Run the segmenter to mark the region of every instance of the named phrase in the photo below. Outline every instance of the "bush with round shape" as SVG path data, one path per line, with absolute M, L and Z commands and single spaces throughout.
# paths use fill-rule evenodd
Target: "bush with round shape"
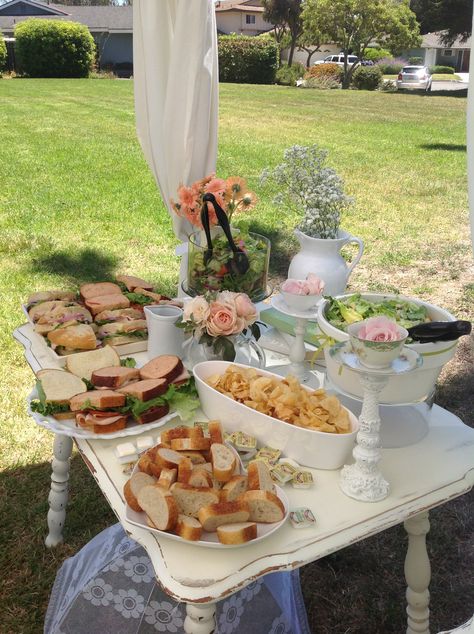
M 293 63 L 292 66 L 287 66 L 289 65 L 285 63 L 277 70 L 275 78 L 276 83 L 282 85 L 295 86 L 297 80 L 301 78 L 305 75 L 306 70 L 305 66 L 299 63 Z
M 305 79 L 314 78 L 330 78 L 334 80 L 339 82 L 342 80 L 343 72 L 343 68 L 337 64 L 332 62 L 330 63 L 316 64 L 310 67 L 305 75 Z
M 270 84 L 274 83 L 279 61 L 279 49 L 277 44 L 273 39 L 247 36 L 227 35 L 218 37 L 219 78 L 221 82 L 257 84 Z
M 390 57 L 390 53 L 387 49 L 379 48 L 367 48 L 363 55 L 364 60 L 373 61 L 374 63 L 386 58 Z
M 95 44 L 91 34 L 86 26 L 78 23 L 67 21 L 32 18 L 18 24 L 15 28 L 15 51 L 17 62 L 22 73 L 31 77 L 60 78 L 74 78 L 87 77 L 93 67 L 95 56 Z
M 421 57 L 409 57 L 408 61 L 410 65 L 423 65 L 423 58 Z
M 453 74 L 455 73 L 455 69 L 451 66 L 439 65 L 429 66 L 429 70 L 431 74 Z
M 0 77 L 3 70 L 4 70 L 6 66 L 7 56 L 7 51 L 5 42 L 1 30 L 0 33 Z
M 379 87 L 382 80 L 382 72 L 378 66 L 360 66 L 354 72 L 352 80 L 354 87 L 360 90 L 367 90 L 371 91 L 375 90 Z
M 337 89 L 341 87 L 340 82 L 336 80 L 332 77 L 309 77 L 304 83 L 301 87 L 305 88 L 314 89 L 324 90 Z

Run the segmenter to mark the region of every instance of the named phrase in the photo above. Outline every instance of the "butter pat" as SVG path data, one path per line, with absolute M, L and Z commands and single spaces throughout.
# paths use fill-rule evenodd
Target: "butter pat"
M 152 447 L 153 447 L 154 443 L 153 438 L 150 436 L 141 436 L 136 440 L 136 444 L 137 452 L 140 453 Z
M 118 444 L 115 450 L 115 455 L 118 460 L 120 464 L 124 464 L 138 460 L 137 452 L 134 444 L 130 442 Z
M 308 508 L 301 507 L 291 511 L 289 515 L 291 524 L 295 528 L 307 528 L 316 525 L 316 520 L 311 510 Z

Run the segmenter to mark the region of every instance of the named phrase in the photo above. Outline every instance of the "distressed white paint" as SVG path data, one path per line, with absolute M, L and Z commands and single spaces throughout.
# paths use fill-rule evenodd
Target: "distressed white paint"
M 408 621 L 407 634 L 429 634 L 429 606 L 430 594 L 428 589 L 431 576 L 431 569 L 426 546 L 426 536 L 430 527 L 428 512 L 423 512 L 408 519 L 403 523 L 408 536 L 408 548 L 405 563 L 405 576 L 407 584 L 406 596 L 407 600 L 407 613 Z
M 215 616 L 216 608 L 215 604 L 212 603 L 208 604 L 187 604 L 186 609 L 187 615 L 184 622 L 184 629 L 187 634 L 211 634 L 215 628 Z
M 63 529 L 66 516 L 66 509 L 68 498 L 68 486 L 70 463 L 70 458 L 72 451 L 73 439 L 67 436 L 55 434 L 53 449 L 54 455 L 52 462 L 51 489 L 48 497 L 49 507 L 47 518 L 49 533 L 45 541 L 46 547 L 54 547 L 63 541 Z

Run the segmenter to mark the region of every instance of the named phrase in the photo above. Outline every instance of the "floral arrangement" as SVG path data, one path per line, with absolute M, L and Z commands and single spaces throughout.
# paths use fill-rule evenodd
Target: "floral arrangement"
M 202 228 L 200 215 L 203 204 L 203 195 L 211 192 L 215 197 L 217 202 L 226 213 L 230 222 L 234 213 L 253 209 L 257 201 L 256 195 L 252 192 L 247 190 L 246 181 L 239 177 L 230 177 L 225 180 L 212 174 L 202 179 L 197 181 L 190 186 L 181 185 L 178 190 L 178 201 L 171 200 L 171 206 L 178 216 L 185 218 L 195 227 Z M 213 205 L 207 202 L 211 226 L 217 224 L 217 219 Z
M 359 339 L 376 342 L 389 342 L 398 341 L 405 338 L 403 333 L 400 329 L 396 322 L 384 316 L 370 318 L 364 321 L 358 332 Z
M 332 168 L 325 166 L 325 162 L 328 154 L 326 150 L 319 149 L 318 145 L 304 146 L 295 145 L 285 150 L 283 162 L 272 170 L 266 169 L 261 176 L 261 184 L 269 181 L 273 182 L 280 188 L 280 192 L 274 199 L 275 204 L 286 204 L 304 216 L 297 228 L 308 236 L 318 238 L 337 238 L 340 225 L 341 215 L 354 200 L 345 195 L 343 189 L 343 181 Z
M 194 338 L 198 339 L 200 344 L 211 346 L 216 354 L 222 354 L 222 358 L 227 361 L 233 361 L 235 357 L 234 343 L 229 337 L 243 333 L 253 335 L 257 340 L 261 334 L 257 322 L 259 313 L 247 294 L 228 291 L 223 291 L 213 295 L 197 296 L 185 304 L 181 323 L 177 324 L 187 332 L 192 333 Z

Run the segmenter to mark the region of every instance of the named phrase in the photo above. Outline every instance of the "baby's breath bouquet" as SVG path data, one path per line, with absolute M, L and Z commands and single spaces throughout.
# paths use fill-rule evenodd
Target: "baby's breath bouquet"
M 341 214 L 349 205 L 353 203 L 353 199 L 345 195 L 343 189 L 343 181 L 336 173 L 334 169 L 325 166 L 328 151 L 320 149 L 317 145 L 305 146 L 296 145 L 284 150 L 284 162 L 271 170 L 266 168 L 261 176 L 261 184 L 269 181 L 275 183 L 281 190 L 274 200 L 275 204 L 287 204 L 299 213 L 303 212 L 303 217 L 298 227 L 301 232 L 313 238 L 337 238 L 341 219 Z

